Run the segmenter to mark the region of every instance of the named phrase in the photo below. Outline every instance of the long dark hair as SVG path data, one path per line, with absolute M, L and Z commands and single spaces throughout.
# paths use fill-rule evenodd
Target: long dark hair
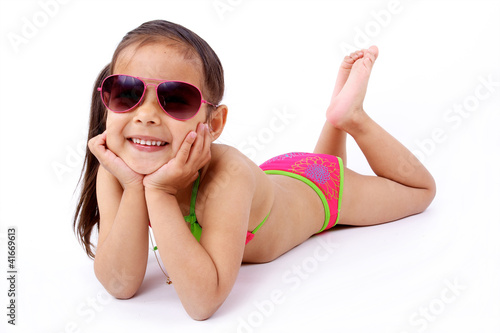
M 176 42 L 177 46 L 184 49 L 184 57 L 189 58 L 197 58 L 201 63 L 203 75 L 203 85 L 201 89 L 207 100 L 216 105 L 220 104 L 224 91 L 224 84 L 223 69 L 219 58 L 210 46 L 199 36 L 183 26 L 163 20 L 156 20 L 145 23 L 126 34 L 115 50 L 111 63 L 105 66 L 99 74 L 94 84 L 92 96 L 89 123 L 88 140 L 103 132 L 106 127 L 106 120 L 107 110 L 101 101 L 98 89 L 103 79 L 112 73 L 118 57 L 123 50 L 132 44 L 136 44 L 140 47 L 146 44 L 168 42 Z M 100 217 L 96 193 L 96 182 L 99 163 L 87 146 L 85 159 L 80 178 L 78 183 L 83 182 L 79 199 L 74 216 L 73 226 L 77 235 L 87 254 L 91 258 L 95 257 L 94 250 L 95 246 L 91 243 L 91 237 L 95 224 L 99 228 Z

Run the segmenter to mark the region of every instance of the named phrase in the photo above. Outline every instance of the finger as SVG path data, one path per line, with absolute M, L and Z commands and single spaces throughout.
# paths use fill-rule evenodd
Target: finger
M 180 162 L 184 164 L 186 163 L 190 155 L 191 149 L 192 146 L 198 136 L 199 135 L 195 132 L 191 131 L 186 137 L 181 146 L 176 156 L 176 159 Z
M 101 155 L 105 150 L 106 136 L 105 132 L 101 134 L 96 136 L 89 140 L 88 145 L 89 148 L 92 153 L 97 156 L 97 155 Z
M 204 131 L 203 136 L 203 144 L 201 148 L 199 159 L 199 167 L 200 167 L 206 164 L 210 159 L 210 151 L 213 138 L 209 128 L 209 124 L 204 124 L 203 127 Z
M 211 136 L 210 131 L 207 124 L 199 124 L 198 129 L 198 135 L 195 144 L 194 144 L 188 161 L 186 164 L 193 169 L 197 170 L 202 168 L 210 159 Z
M 205 132 L 205 138 L 204 142 L 203 153 L 205 160 L 204 162 L 206 163 L 210 159 L 211 151 L 211 146 L 213 139 L 213 137 L 208 126 L 209 125 L 206 125 Z
M 89 148 L 93 154 L 98 160 L 100 164 L 106 168 L 109 172 L 114 163 L 117 157 L 113 152 L 106 147 L 106 140 L 107 136 L 105 131 L 102 134 L 98 135 L 90 140 L 89 141 Z
M 194 161 L 198 160 L 203 151 L 204 142 L 205 136 L 204 124 L 203 123 L 199 123 L 196 130 L 196 135 L 197 133 L 196 139 L 193 145 L 192 145 L 190 154 L 188 158 L 187 164 L 189 164 L 193 162 Z
M 102 133 L 97 135 L 91 139 L 89 141 L 95 142 L 101 144 L 106 141 L 106 131 Z

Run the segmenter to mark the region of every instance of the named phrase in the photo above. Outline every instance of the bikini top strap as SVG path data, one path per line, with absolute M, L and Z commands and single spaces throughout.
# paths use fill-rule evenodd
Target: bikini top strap
M 188 216 L 184 216 L 185 221 L 190 223 L 190 229 L 192 233 L 199 242 L 200 239 L 202 230 L 200 225 L 197 222 L 197 218 L 195 212 L 195 207 L 197 196 L 200 180 L 200 175 L 199 175 L 195 182 L 193 186 L 190 205 L 190 213 Z

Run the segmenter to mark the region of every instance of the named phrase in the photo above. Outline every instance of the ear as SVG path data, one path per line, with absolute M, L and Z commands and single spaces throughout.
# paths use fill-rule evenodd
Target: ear
M 221 135 L 226 123 L 228 108 L 226 105 L 219 105 L 215 111 L 213 111 L 208 122 L 209 124 L 210 132 L 212 136 L 214 141 Z

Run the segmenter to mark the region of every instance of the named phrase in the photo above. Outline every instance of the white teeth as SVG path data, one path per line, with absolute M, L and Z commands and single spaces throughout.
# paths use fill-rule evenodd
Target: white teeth
M 130 139 L 135 143 L 138 144 L 152 146 L 162 146 L 166 144 L 166 142 L 158 141 L 145 140 L 134 138 Z

